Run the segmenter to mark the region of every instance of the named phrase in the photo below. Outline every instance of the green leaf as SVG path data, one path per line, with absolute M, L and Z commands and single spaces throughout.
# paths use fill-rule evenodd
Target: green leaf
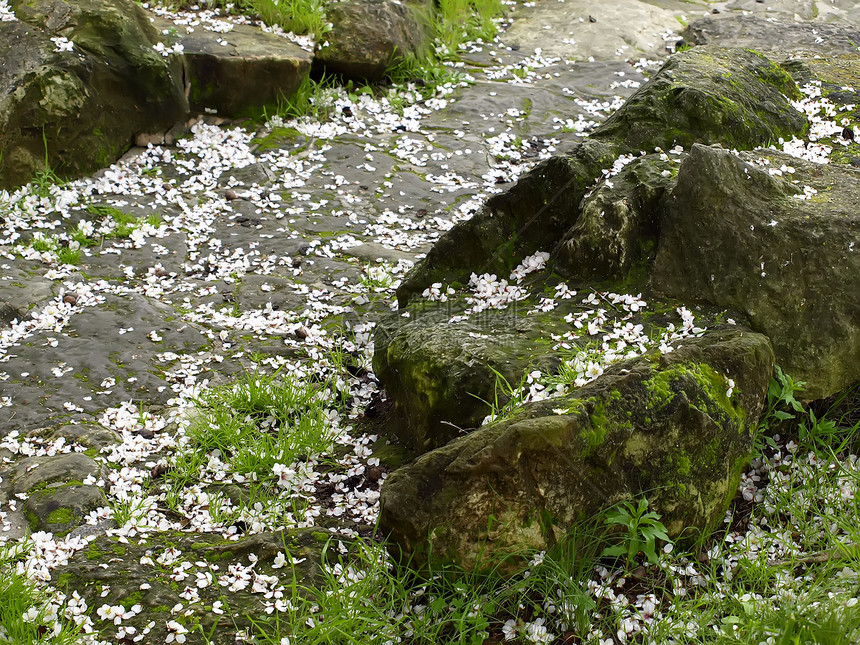
M 642 530 L 643 535 L 652 536 L 652 538 L 658 538 L 667 542 L 672 542 L 672 541 L 667 534 L 665 526 L 661 525 L 646 528 Z
M 623 545 L 615 545 L 613 546 L 607 547 L 601 552 L 601 557 L 611 556 L 609 557 L 617 557 L 625 555 L 625 549 Z

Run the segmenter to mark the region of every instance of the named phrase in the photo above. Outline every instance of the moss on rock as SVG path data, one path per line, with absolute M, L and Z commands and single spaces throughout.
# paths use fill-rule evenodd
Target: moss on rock
M 688 301 L 702 301 L 743 313 L 754 330 L 765 334 L 772 340 L 778 363 L 794 377 L 807 383 L 803 398 L 822 398 L 860 380 L 860 313 L 857 296 L 860 257 L 855 248 L 860 228 L 857 191 L 860 174 L 852 168 L 815 164 L 770 151 L 735 155 L 724 149 L 696 145 L 682 165 L 662 216 L 660 243 L 652 274 L 652 284 L 661 294 Z M 766 162 L 772 167 L 792 165 L 791 182 L 770 174 L 760 166 Z M 801 186 L 816 192 L 801 193 Z
M 510 570 L 516 566 L 507 556 L 527 549 L 546 549 L 576 521 L 624 498 L 646 495 L 674 537 L 689 529 L 706 530 L 721 520 L 740 477 L 739 465 L 749 460 L 755 427 L 764 404 L 773 363 L 772 351 L 766 337 L 739 329 L 708 334 L 656 359 L 647 356 L 615 365 L 597 380 L 562 398 L 526 405 L 514 418 L 492 424 L 419 457 L 414 463 L 394 472 L 383 485 L 380 527 L 391 535 L 399 555 L 419 565 L 428 561 L 455 562 L 468 568 L 502 564 Z M 724 386 L 730 376 L 737 384 L 731 398 L 726 397 Z M 552 518 L 552 522 L 534 522 L 535 517 Z
M 189 581 L 177 582 L 174 572 L 177 563 L 186 561 L 193 566 L 184 570 L 193 582 L 197 573 L 212 576 L 212 583 L 198 589 L 200 602 L 189 606 L 196 611 L 187 619 L 203 627 L 186 635 L 188 645 L 226 645 L 234 643 L 236 632 L 251 627 L 251 619 L 258 621 L 265 615 L 263 594 L 254 593 L 249 586 L 230 589 L 219 584 L 218 577 L 229 573 L 229 566 L 239 565 L 256 573 L 276 577 L 288 595 L 295 579 L 300 589 L 312 589 L 321 579 L 321 566 L 324 548 L 330 539 L 339 539 L 348 544 L 350 539 L 336 534 L 307 529 L 256 534 L 240 540 L 227 540 L 217 534 L 199 534 L 176 531 L 165 531 L 120 543 L 117 538 L 102 535 L 91 542 L 88 549 L 74 554 L 68 563 L 51 571 L 53 583 L 78 592 L 87 603 L 91 617 L 98 628 L 113 628 L 112 623 L 105 623 L 95 612 L 105 603 L 127 607 L 141 605 L 141 613 L 122 622 L 142 630 L 153 620 L 155 625 L 148 634 L 152 642 L 166 642 L 165 617 L 177 603 L 178 595 Z M 277 552 L 288 552 L 297 564 L 276 569 L 272 566 Z M 229 621 L 219 620 L 218 615 L 207 609 L 219 600 L 230 617 Z

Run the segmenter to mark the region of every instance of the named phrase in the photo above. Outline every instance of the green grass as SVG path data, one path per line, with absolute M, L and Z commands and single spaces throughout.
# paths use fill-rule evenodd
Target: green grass
M 204 0 L 201 4 L 210 9 L 218 9 L 225 13 L 237 13 L 252 17 L 258 18 L 268 25 L 278 25 L 284 30 L 299 34 L 313 34 L 319 39 L 330 28 L 326 14 L 327 0 Z M 182 0 L 159 0 L 159 4 L 174 10 L 187 10 L 189 3 Z
M 334 99 L 337 93 L 337 85 L 332 77 L 324 77 L 318 80 L 314 80 L 309 76 L 305 76 L 295 93 L 288 97 L 282 98 L 277 105 L 277 114 L 283 118 L 297 118 L 308 116 L 316 120 L 323 121 L 327 120 L 333 109 Z
M 503 6 L 499 0 L 439 0 L 436 21 L 436 38 L 444 54 L 454 54 L 462 43 L 469 41 L 481 39 L 485 41 L 491 41 L 498 31 L 495 21 L 502 13 Z
M 268 25 L 278 25 L 286 31 L 291 31 L 298 34 L 313 34 L 320 40 L 329 29 L 325 0 L 244 0 L 239 3 L 245 13 L 255 14 Z
M 402 637 L 415 644 L 458 643 L 480 645 L 501 634 L 505 620 L 524 625 L 538 616 L 549 598 L 570 615 L 566 617 L 572 625 L 585 619 L 585 613 L 595 605 L 577 584 L 596 554 L 598 527 L 592 523 L 583 533 L 572 532 L 560 547 L 551 553 L 537 555 L 528 578 L 505 579 L 494 570 L 468 573 L 449 567 L 431 569 L 420 574 L 392 562 L 383 545 L 370 541 L 358 540 L 352 544 L 348 555 L 339 556 L 335 565 L 326 569 L 322 584 L 317 589 L 303 589 L 299 581 L 293 581 L 294 597 L 289 610 L 270 620 L 255 619 L 258 642 L 277 644 L 285 637 L 307 644 L 344 644 L 398 642 Z
M 28 578 L 16 570 L 15 563 L 22 555 L 20 548 L 5 546 L 0 546 L 0 644 L 19 645 L 17 644 L 37 645 L 50 643 L 54 645 L 71 645 L 80 641 L 79 629 L 74 625 L 57 617 L 62 604 L 54 600 L 50 594 L 40 589 Z
M 186 432 L 188 444 L 176 454 L 170 476 L 175 485 L 180 487 L 197 477 L 206 467 L 211 456 L 216 455 L 232 472 L 249 476 L 251 480 L 270 487 L 277 497 L 275 465 L 290 466 L 298 460 L 326 452 L 332 445 L 333 429 L 328 413 L 333 397 L 327 383 L 302 382 L 285 375 L 268 375 L 255 371 L 243 375 L 236 384 L 208 390 L 197 402 L 197 412 Z
M 35 232 L 29 245 L 36 251 L 42 253 L 54 254 L 58 263 L 62 265 L 77 265 L 81 263 L 82 253 L 79 247 L 82 245 L 73 243 L 69 246 L 61 245 L 59 238 L 55 236 L 47 237 L 42 232 Z
M 839 411 L 840 400 L 820 413 L 791 407 L 799 384 L 778 371 L 764 433 L 783 435 L 762 444 L 756 463 L 771 481 L 752 502 L 736 499 L 729 524 L 713 534 L 673 545 L 665 539 L 658 515 L 647 508 L 647 502 L 624 502 L 577 526 L 550 552 L 536 554 L 524 573 L 506 578 L 493 571 L 468 573 L 455 567 L 435 568 L 417 573 L 390 560 L 385 544 L 360 540 L 326 572 L 321 587 L 303 589 L 300 581 L 293 581 L 293 591 L 298 591 L 287 610 L 269 619 L 255 617 L 258 642 L 277 644 L 285 637 L 304 643 L 381 643 L 400 639 L 413 644 L 504 642 L 506 630 L 521 642 L 617 643 L 620 629 L 628 643 L 855 643 L 860 639 L 860 504 L 853 496 L 860 488 L 860 469 L 849 453 L 859 444 L 860 422 Z M 793 419 L 776 413 L 792 409 Z

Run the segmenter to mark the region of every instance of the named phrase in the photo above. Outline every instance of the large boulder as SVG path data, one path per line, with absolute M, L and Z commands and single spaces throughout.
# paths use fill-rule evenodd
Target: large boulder
M 473 431 L 491 411 L 491 405 L 504 405 L 509 398 L 503 383 L 519 385 L 522 373 L 531 370 L 554 372 L 559 362 L 559 354 L 544 340 L 551 334 L 563 334 L 572 328 L 563 317 L 577 306 L 571 300 L 558 311 L 541 315 L 529 315 L 530 304 L 520 303 L 504 310 L 492 309 L 475 316 L 462 316 L 465 306 L 462 302 L 452 302 L 450 307 L 431 303 L 416 303 L 409 308 L 410 318 L 405 319 L 395 314 L 381 321 L 375 336 L 374 370 L 394 404 L 399 442 L 417 454 L 439 447 L 466 431 Z M 452 314 L 461 315 L 465 320 L 449 322 Z
M 655 145 L 667 149 L 679 144 L 686 148 L 695 143 L 720 143 L 737 149 L 748 149 L 806 132 L 808 125 L 805 117 L 792 107 L 788 97 L 799 98 L 800 94 L 791 76 L 775 62 L 753 50 L 701 46 L 671 57 L 655 76 L 626 101 L 624 105 L 604 122 L 593 136 L 620 142 L 624 151 L 652 151 Z
M 197 29 L 190 33 L 180 32 L 175 42 L 182 46 L 191 111 L 197 113 L 213 110 L 222 116 L 233 118 L 261 114 L 264 108 L 275 111 L 279 101 L 294 94 L 308 74 L 313 55 L 285 38 L 248 25 L 233 24 L 230 31 L 218 37 L 210 31 Z M 173 26 L 171 22 L 161 19 L 155 23 L 168 29 Z
M 788 96 L 799 97 L 798 89 L 790 76 L 774 62 L 751 50 L 702 47 L 680 53 L 674 56 L 615 113 L 569 156 L 554 158 L 540 164 L 506 193 L 492 197 L 473 218 L 449 230 L 420 263 L 407 275 L 397 293 L 401 305 L 434 282 L 464 282 L 471 271 L 496 271 L 515 266 L 521 259 L 537 251 L 552 249 L 579 218 L 581 199 L 619 155 L 653 151 L 656 146 L 667 150 L 677 145 L 688 147 L 696 142 L 725 144 L 740 149 L 748 149 L 806 132 L 807 120 L 792 106 Z
M 755 330 L 771 338 L 779 365 L 789 374 L 808 383 L 803 397 L 813 399 L 827 396 L 860 380 L 860 300 L 858 294 L 860 223 L 860 171 L 845 166 L 813 164 L 772 151 L 738 156 L 724 149 L 695 145 L 679 170 L 677 182 L 667 199 L 661 225 L 660 243 L 652 275 L 654 289 L 676 298 L 703 301 L 742 312 Z M 780 170 L 791 166 L 793 174 Z
M 390 535 L 398 556 L 418 566 L 428 562 L 453 562 L 467 568 L 499 565 L 508 571 L 522 562 L 508 556 L 551 548 L 573 523 L 621 500 L 646 495 L 673 537 L 709 529 L 721 521 L 752 451 L 754 433 L 766 396 L 774 358 L 767 337 L 735 328 L 686 342 L 672 353 L 655 352 L 617 365 L 598 379 L 563 398 L 529 404 L 513 418 L 489 425 L 418 458 L 415 462 L 394 472 L 382 487 L 380 528 Z
M 441 237 L 428 253 L 406 276 L 396 292 L 401 306 L 434 282 L 466 283 L 471 272 L 507 274 L 525 257 L 539 250 L 551 249 L 558 240 L 558 236 L 576 220 L 579 203 L 604 168 L 610 166 L 619 153 L 615 147 L 596 140 L 586 140 L 570 155 L 552 157 L 524 176 L 507 192 L 492 196 L 474 217 L 455 226 Z
M 166 58 L 153 48 L 160 40 L 143 9 L 131 0 L 37 0 L 30 2 L 14 1 L 10 3 L 18 20 L 0 22 L 0 150 L 0 186 L 14 186 L 31 180 L 36 172 L 47 167 L 61 175 L 76 175 L 108 165 L 128 149 L 135 133 L 168 128 L 188 113 L 181 63 L 175 56 Z
M 381 79 L 390 67 L 410 57 L 422 57 L 430 46 L 432 37 L 430 22 L 431 4 L 422 2 L 402 2 L 391 0 L 349 0 L 330 4 L 328 14 L 332 26 L 315 57 L 315 63 L 329 73 L 341 74 L 348 78 L 363 81 L 376 81 Z

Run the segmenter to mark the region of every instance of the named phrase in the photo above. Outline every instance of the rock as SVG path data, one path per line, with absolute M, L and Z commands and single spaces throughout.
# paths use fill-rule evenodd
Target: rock
M 509 573 L 523 562 L 507 557 L 550 548 L 573 523 L 621 500 L 646 495 L 673 538 L 708 530 L 721 522 L 753 447 L 753 433 L 764 405 L 773 364 L 773 352 L 765 336 L 738 329 L 707 334 L 667 354 L 654 353 L 613 366 L 602 377 L 562 398 L 528 404 L 512 419 L 496 422 L 424 455 L 390 475 L 381 491 L 380 529 L 391 536 L 397 556 L 417 567 L 428 562 L 452 562 L 470 569 L 497 566 Z
M 656 253 L 659 231 L 659 205 L 668 187 L 674 180 L 680 155 L 664 160 L 656 155 L 649 155 L 633 161 L 609 181 L 602 182 L 582 202 L 580 215 L 553 252 L 556 272 L 566 277 L 595 281 L 617 280 L 622 281 L 631 279 L 631 272 L 645 276 Z
M 696 145 L 679 170 L 677 184 L 667 198 L 660 242 L 652 277 L 655 290 L 680 299 L 704 301 L 743 312 L 753 328 L 771 338 L 778 363 L 785 372 L 808 383 L 802 397 L 813 400 L 837 392 L 860 379 L 860 304 L 857 297 L 860 255 L 855 247 L 860 229 L 859 172 L 850 167 L 814 164 L 770 151 L 738 157 L 725 150 Z M 790 164 L 795 170 L 791 182 L 768 174 L 760 159 L 768 160 L 771 169 Z M 808 186 L 819 192 L 804 200 L 801 188 Z
M 467 221 L 458 224 L 442 236 L 423 259 L 406 275 L 397 291 L 398 302 L 402 306 L 434 282 L 466 283 L 471 272 L 506 275 L 525 257 L 538 250 L 549 250 L 557 243 L 561 231 L 567 230 L 576 220 L 580 201 L 604 168 L 609 167 L 619 152 L 614 146 L 589 138 L 570 155 L 552 157 L 521 178 L 509 191 L 490 197 L 480 211 Z
M 714 47 L 691 49 L 671 57 L 655 76 L 627 100 L 625 104 L 602 124 L 593 136 L 603 139 L 618 141 L 625 152 L 652 151 L 656 145 L 668 150 L 677 144 L 687 148 L 694 143 L 721 144 L 731 148 L 748 149 L 805 133 L 808 126 L 806 119 L 792 106 L 787 97 L 799 98 L 799 92 L 790 75 L 776 63 L 755 51 Z
M 551 158 L 536 167 L 507 192 L 492 197 L 473 218 L 450 229 L 404 279 L 398 291 L 398 301 L 403 304 L 434 282 L 465 282 L 471 271 L 505 273 L 533 252 L 553 250 L 562 235 L 575 224 L 580 213 L 580 202 L 585 193 L 620 154 L 638 154 L 659 147 L 669 149 L 676 145 L 687 147 L 696 142 L 715 143 L 746 149 L 806 132 L 807 121 L 790 103 L 786 95 L 799 95 L 793 79 L 780 66 L 754 51 L 717 48 L 698 48 L 675 55 L 585 142 L 567 156 Z
M 14 186 L 31 180 L 36 172 L 47 167 L 61 175 L 77 175 L 107 165 L 127 150 L 136 131 L 166 129 L 188 113 L 179 59 L 164 57 L 152 48 L 159 39 L 144 10 L 130 0 L 39 0 L 27 3 L 15 1 L 11 6 L 19 20 L 0 23 L 0 120 L 0 147 L 4 152 L 0 167 L 0 186 Z M 70 52 L 62 48 L 50 38 L 66 39 L 72 43 Z
M 65 439 L 69 443 L 77 443 L 84 446 L 89 449 L 101 450 L 103 448 L 120 442 L 121 438 L 116 431 L 94 424 L 68 424 L 59 428 L 51 435 L 51 439 L 55 440 L 61 437 Z
M 80 485 L 67 485 L 56 489 L 47 489 L 33 493 L 25 503 L 25 514 L 33 531 L 48 531 L 60 537 L 84 523 L 87 514 L 107 504 L 103 491 L 96 486 Z
M 15 320 L 20 320 L 23 318 L 19 310 L 6 302 L 0 301 L 0 327 L 5 327 Z
M 39 275 L 34 275 L 24 267 L 13 266 L 8 269 L 4 269 L 4 280 L 0 282 L 0 301 L 6 305 L 2 310 L 5 316 L 11 316 L 14 310 L 16 314 L 3 323 L 4 327 L 14 318 L 24 320 L 29 314 L 30 310 L 54 296 L 53 289 L 54 283 Z
M 505 42 L 518 44 L 523 52 L 531 53 L 538 47 L 545 58 L 558 57 L 579 62 L 592 58 L 598 60 L 616 60 L 642 56 L 653 59 L 665 57 L 667 53 L 667 43 L 663 35 L 678 29 L 677 15 L 690 11 L 690 7 L 677 0 L 664 1 L 658 6 L 654 3 L 631 0 L 616 0 L 598 3 L 588 0 L 566 0 L 565 3 L 538 3 L 530 8 L 517 7 L 515 19 L 505 32 Z M 564 37 L 550 38 L 538 26 L 548 26 L 557 31 L 562 24 Z M 583 17 L 583 21 L 571 20 L 571 16 Z
M 18 464 L 14 478 L 14 493 L 28 493 L 36 489 L 56 484 L 63 484 L 71 482 L 83 482 L 89 477 L 101 478 L 104 474 L 102 466 L 91 458 L 80 453 L 71 453 L 52 457 L 36 457 L 25 459 Z
M 705 16 L 691 22 L 682 33 L 684 40 L 691 45 L 717 45 L 725 47 L 751 48 L 765 52 L 783 53 L 789 42 L 794 55 L 804 52 L 823 55 L 857 54 L 855 43 L 860 43 L 860 31 L 855 24 L 836 24 L 824 22 L 798 22 L 789 15 L 775 20 L 773 16 L 747 15 Z
M 211 32 L 199 28 L 191 33 L 182 33 L 178 40 L 184 49 L 183 54 L 190 92 L 189 96 L 191 111 L 198 112 L 215 110 L 220 115 L 232 118 L 261 114 L 264 108 L 275 109 L 279 100 L 294 93 L 308 74 L 313 56 L 287 39 L 248 25 L 234 24 L 232 29 L 218 38 Z M 172 27 L 172 21 L 159 21 Z M 218 40 L 227 41 L 226 47 Z
M 285 600 L 290 600 L 295 589 L 294 583 L 304 590 L 321 581 L 323 552 L 329 540 L 347 539 L 320 529 L 305 530 L 260 533 L 241 540 L 228 540 L 217 534 L 193 534 L 177 531 L 165 531 L 138 538 L 130 537 L 121 541 L 114 537 L 99 536 L 85 549 L 72 556 L 68 564 L 52 570 L 52 584 L 57 588 L 77 591 L 87 603 L 89 614 L 98 628 L 113 634 L 115 626 L 97 615 L 97 609 L 106 603 L 110 605 L 140 606 L 137 615 L 124 617 L 123 626 L 131 625 L 141 633 L 151 621 L 147 642 L 168 643 L 167 621 L 172 620 L 177 602 L 187 604 L 177 593 L 187 586 L 199 592 L 199 604 L 192 605 L 207 610 L 194 612 L 202 627 L 187 634 L 188 643 L 234 644 L 237 632 L 251 627 L 251 619 L 259 620 L 266 612 L 264 603 L 272 601 L 264 594 L 279 588 Z M 278 552 L 294 559 L 281 568 L 272 568 Z M 213 603 L 220 601 L 228 621 L 211 611 Z M 175 567 L 184 562 L 191 564 L 181 577 L 174 574 Z M 237 574 L 239 570 L 249 572 L 244 585 Z M 208 582 L 202 586 L 198 585 L 198 576 Z M 200 638 L 205 633 L 211 640 Z
M 563 319 L 564 313 L 543 317 L 529 316 L 513 307 L 504 311 L 490 310 L 473 319 L 454 324 L 447 322 L 452 313 L 462 313 L 461 308 L 434 307 L 429 302 L 427 307 L 410 307 L 411 318 L 406 320 L 395 314 L 380 321 L 375 337 L 374 372 L 394 402 L 398 437 L 405 446 L 419 454 L 441 446 L 464 432 L 474 430 L 491 411 L 488 403 L 497 399 L 497 377 L 517 385 L 527 368 L 554 371 L 559 358 L 542 340 L 554 331 L 560 334 L 571 327 Z
M 333 28 L 324 37 L 328 44 L 321 47 L 313 60 L 328 73 L 336 73 L 358 81 L 379 81 L 391 66 L 411 56 L 421 57 L 430 45 L 432 36 L 428 16 L 432 9 L 429 4 L 417 2 L 395 2 L 391 0 L 349 0 L 330 4 L 328 16 Z
M 170 362 L 159 362 L 159 369 L 152 369 L 148 352 L 194 352 L 206 350 L 211 342 L 195 324 L 175 324 L 172 310 L 157 300 L 133 292 L 124 297 L 109 295 L 98 306 L 82 308 L 74 314 L 67 333 L 57 339 L 67 372 L 57 378 L 52 370 L 57 366 L 43 360 L 46 335 L 53 336 L 53 332 L 36 335 L 35 341 L 20 346 L 16 352 L 21 358 L 20 369 L 12 367 L 8 371 L 10 376 L 3 384 L 3 393 L 14 398 L 15 407 L 0 407 L 0 436 L 10 431 L 42 428 L 51 423 L 69 423 L 70 410 L 63 404 L 74 401 L 78 413 L 98 414 L 106 406 L 121 406 L 126 401 L 137 401 L 146 396 L 147 405 L 165 404 L 173 395 L 163 370 L 170 369 Z M 90 275 L 97 274 L 97 267 L 89 267 Z M 97 256 L 105 261 L 116 256 Z M 152 332 L 157 333 L 158 342 L 153 341 Z M 85 418 L 74 414 L 73 419 L 81 420 Z
M 402 260 L 413 262 L 414 255 L 410 253 L 396 249 L 390 249 L 383 245 L 372 242 L 366 242 L 362 244 L 341 250 L 344 255 L 357 258 L 366 262 L 372 262 L 385 261 L 395 264 Z

